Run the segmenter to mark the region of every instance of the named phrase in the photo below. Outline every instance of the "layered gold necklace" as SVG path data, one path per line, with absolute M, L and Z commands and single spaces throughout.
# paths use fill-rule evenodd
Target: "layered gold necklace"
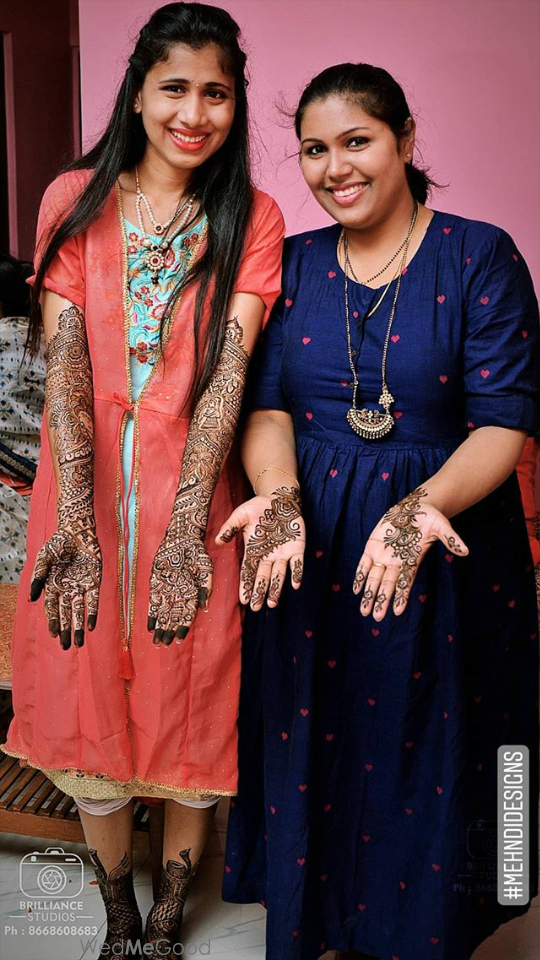
M 390 407 L 395 401 L 387 386 L 386 377 L 386 361 L 391 332 L 404 269 L 406 264 L 409 242 L 417 220 L 419 206 L 415 200 L 413 212 L 407 234 L 403 242 L 386 265 L 364 283 L 368 283 L 385 272 L 402 250 L 402 254 L 397 274 L 397 282 L 384 341 L 381 370 L 382 381 L 381 394 L 378 402 L 384 411 L 365 408 L 357 409 L 357 399 L 359 384 L 357 371 L 353 357 L 350 328 L 348 285 L 349 273 L 356 279 L 350 263 L 348 237 L 344 230 L 342 240 L 344 256 L 344 295 L 348 353 L 350 367 L 353 377 L 353 390 L 352 405 L 347 414 L 347 419 L 352 430 L 365 439 L 380 439 L 393 428 L 395 421 L 390 411 Z M 375 306 L 367 315 L 365 319 L 371 316 L 380 305 L 395 276 L 387 285 Z

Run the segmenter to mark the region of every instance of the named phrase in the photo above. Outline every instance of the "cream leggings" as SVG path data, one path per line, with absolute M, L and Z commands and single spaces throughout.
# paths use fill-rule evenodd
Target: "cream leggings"
M 76 797 L 75 800 L 79 808 L 87 813 L 98 816 L 103 816 L 117 811 L 128 804 L 132 798 L 131 797 L 110 799 L 106 800 Z M 215 805 L 221 797 L 217 796 L 210 799 L 201 800 L 175 799 L 175 802 L 193 808 L 205 809 Z

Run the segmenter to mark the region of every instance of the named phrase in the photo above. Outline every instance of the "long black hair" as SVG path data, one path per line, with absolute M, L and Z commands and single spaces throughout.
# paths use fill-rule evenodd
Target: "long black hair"
M 25 261 L 20 261 L 8 254 L 0 253 L 0 311 L 3 317 L 27 317 L 29 312 L 30 298 L 30 288 L 25 281 L 32 273 L 32 265 Z
M 357 101 L 367 114 L 386 123 L 392 131 L 398 143 L 405 132 L 406 121 L 412 116 L 403 90 L 394 78 L 383 68 L 363 63 L 344 63 L 329 67 L 314 77 L 302 93 L 294 117 L 295 133 L 300 140 L 302 121 L 307 107 L 315 101 L 325 99 L 330 96 L 340 96 Z M 405 165 L 407 180 L 413 197 L 420 203 L 425 203 L 431 187 L 440 186 L 431 179 L 426 169 L 409 163 Z
M 194 318 L 195 364 L 189 399 L 194 403 L 206 388 L 217 363 L 223 343 L 227 307 L 241 258 L 253 200 L 249 158 L 248 115 L 245 72 L 246 56 L 239 44 L 240 29 L 230 15 L 222 8 L 195 2 L 175 2 L 157 9 L 141 30 L 116 99 L 108 125 L 96 145 L 83 156 L 69 165 L 66 170 L 92 169 L 94 173 L 75 203 L 61 222 L 53 227 L 37 273 L 33 290 L 28 347 L 33 354 L 38 345 L 42 322 L 39 299 L 46 271 L 61 247 L 68 239 L 85 231 L 101 212 L 120 173 L 135 166 L 143 157 L 147 140 L 140 113 L 134 113 L 134 102 L 149 70 L 157 63 L 166 60 L 171 46 L 181 43 L 197 51 L 212 43 L 220 52 L 222 69 L 235 79 L 235 117 L 228 137 L 218 151 L 192 173 L 189 187 L 208 219 L 206 248 L 183 280 L 178 282 L 168 301 L 163 319 L 169 319 L 183 288 L 199 279 Z M 206 341 L 202 345 L 200 333 L 204 306 L 212 276 L 214 283 Z

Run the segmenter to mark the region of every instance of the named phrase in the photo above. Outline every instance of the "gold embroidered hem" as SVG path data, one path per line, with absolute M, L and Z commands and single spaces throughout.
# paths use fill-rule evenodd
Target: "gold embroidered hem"
M 83 774 L 82 776 L 70 774 L 66 769 L 51 769 L 42 767 L 22 755 L 8 749 L 0 743 L 0 751 L 24 761 L 28 765 L 43 772 L 54 784 L 58 789 L 72 797 L 87 797 L 93 799 L 115 799 L 136 796 L 144 796 L 167 799 L 208 800 L 216 796 L 236 796 L 234 791 L 213 788 L 197 789 L 183 788 L 141 780 L 138 776 L 127 782 L 118 781 L 101 774 Z

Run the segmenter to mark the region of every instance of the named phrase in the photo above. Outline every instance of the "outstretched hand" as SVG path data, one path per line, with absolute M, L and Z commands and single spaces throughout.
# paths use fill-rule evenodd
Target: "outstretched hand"
M 33 603 L 44 593 L 44 604 L 49 631 L 53 637 L 59 636 L 62 649 L 70 649 L 73 634 L 75 647 L 82 647 L 84 643 L 85 611 L 85 596 L 88 631 L 94 630 L 97 620 L 102 568 L 101 552 L 94 527 L 82 526 L 73 533 L 60 529 L 42 547 L 37 556 L 31 581 L 30 599 Z
M 305 545 L 305 527 L 300 508 L 300 495 L 297 487 L 277 489 L 270 497 L 257 496 L 240 505 L 222 526 L 215 540 L 216 544 L 229 543 L 241 530 L 244 540 L 244 557 L 242 562 L 239 594 L 241 603 L 250 604 L 252 611 L 260 610 L 267 596 L 268 607 L 276 607 L 290 566 L 293 589 L 299 589 L 302 580 Z
M 173 522 L 167 530 L 154 559 L 150 581 L 150 599 L 147 629 L 154 632 L 153 643 L 159 647 L 162 643 L 169 646 L 175 638 L 178 643 L 185 639 L 199 608 L 207 611 L 212 588 L 213 565 L 202 541 L 198 536 Z
M 427 492 L 420 486 L 387 512 L 372 531 L 358 565 L 353 586 L 354 593 L 361 596 L 360 613 L 366 617 L 373 612 L 374 620 L 382 620 L 393 600 L 393 612 L 397 615 L 402 614 L 406 608 L 419 566 L 432 544 L 438 540 L 444 543 L 448 550 L 457 556 L 466 556 L 470 551 L 443 514 L 428 502 L 421 503 Z

